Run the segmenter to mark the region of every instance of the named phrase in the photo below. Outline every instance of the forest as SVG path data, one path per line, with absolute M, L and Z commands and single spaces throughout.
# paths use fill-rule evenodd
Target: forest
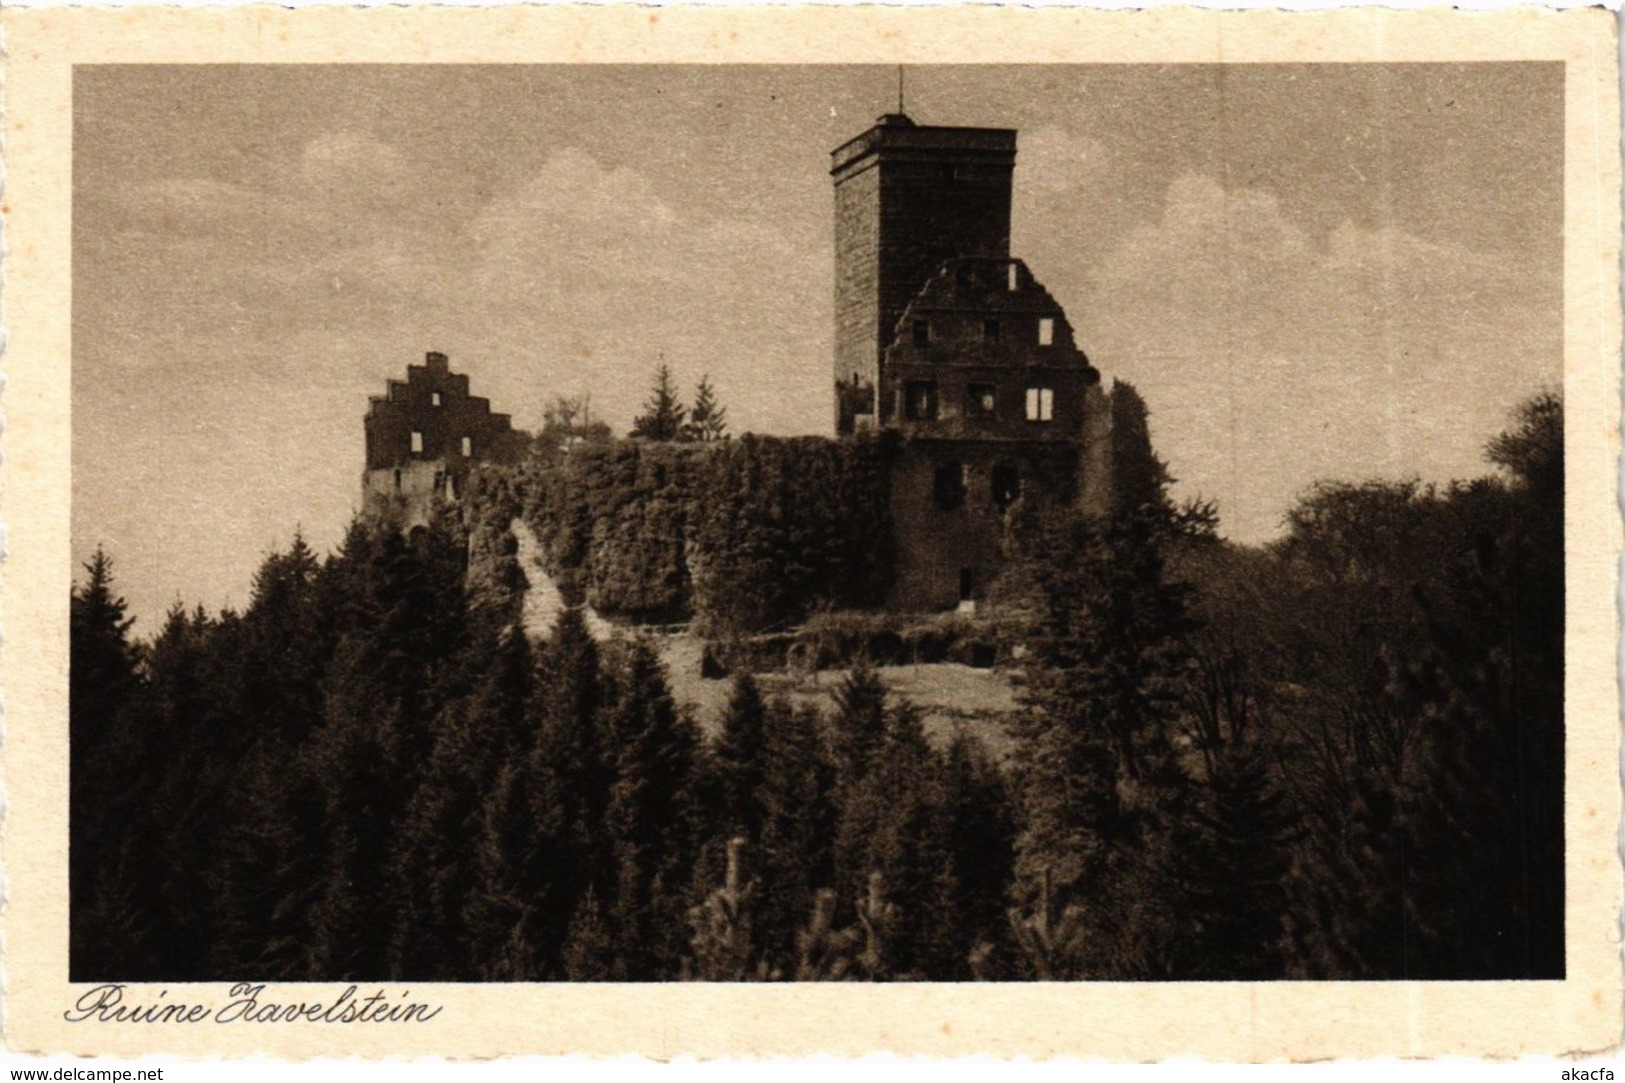
M 513 619 L 521 579 L 503 530 L 515 509 L 577 541 L 619 490 L 592 495 L 534 464 L 486 482 L 466 502 L 407 534 L 361 518 L 325 557 L 300 540 L 264 559 L 242 612 L 176 608 L 151 636 L 134 636 L 112 563 L 98 551 L 72 591 L 70 659 L 70 976 L 74 981 L 333 980 L 561 981 L 772 980 L 948 981 L 1560 978 L 1564 972 L 1563 403 L 1548 393 L 1524 402 L 1486 449 L 1486 475 L 1436 487 L 1412 481 L 1322 481 L 1300 496 L 1274 543 L 1242 547 L 1219 538 L 1212 507 L 1174 504 L 1167 470 L 1152 457 L 1117 492 L 1108 514 L 1035 519 L 1012 557 L 1029 589 L 1008 665 L 1022 697 L 1010 755 L 995 755 L 972 728 L 932 741 L 912 704 L 888 693 L 882 667 L 854 658 L 826 710 L 790 705 L 736 671 L 722 721 L 709 733 L 677 702 L 648 633 L 594 640 L 578 607 L 534 640 Z M 747 470 L 789 470 L 779 452 L 738 442 L 706 468 L 748 496 Z M 598 453 L 635 489 L 663 457 L 621 442 Z M 803 584 L 841 583 L 846 559 L 832 541 Z M 819 586 L 785 597 L 782 616 L 843 599 Z M 832 484 L 866 485 L 861 462 L 816 467 Z M 569 500 L 528 496 L 545 475 Z

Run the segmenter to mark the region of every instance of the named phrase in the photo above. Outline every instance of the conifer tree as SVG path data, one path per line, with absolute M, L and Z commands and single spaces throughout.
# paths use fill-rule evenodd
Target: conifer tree
M 606 827 L 607 806 L 615 776 L 614 746 L 605 713 L 608 700 L 599 649 L 588 630 L 581 607 L 571 607 L 561 613 L 539 657 L 535 708 L 539 731 L 530 769 L 538 787 L 530 808 L 536 833 L 547 841 L 550 864 L 547 891 L 536 900 L 534 945 L 545 974 L 559 974 L 567 929 L 590 892 L 594 899 L 612 898 L 616 880 L 614 852 Z
M 469 965 L 469 952 L 461 915 L 473 877 L 467 861 L 467 843 L 479 806 L 479 796 L 494 766 L 486 738 L 471 722 L 469 701 L 465 698 L 446 703 L 436 715 L 434 745 L 420 785 L 409 802 L 390 860 L 390 887 L 397 900 L 397 918 L 389 940 L 387 968 L 394 980 L 452 980 Z
M 837 818 L 832 796 L 837 781 L 821 741 L 815 708 L 794 709 L 780 699 L 769 703 L 763 742 L 759 805 L 763 817 L 757 863 L 763 890 L 756 921 L 763 953 L 769 967 L 788 974 L 795 968 L 797 936 L 813 907 L 817 891 L 833 883 L 833 850 Z
M 144 650 L 146 678 L 125 720 L 122 765 L 139 794 L 122 815 L 118 828 L 143 855 L 134 866 L 140 897 L 163 900 L 163 905 L 151 907 L 150 950 L 156 975 L 169 980 L 200 980 L 207 975 L 207 947 L 214 938 L 215 886 L 210 881 L 220 820 L 237 798 L 238 767 L 246 735 L 220 722 L 209 664 L 213 626 L 206 616 L 188 614 L 178 602 L 170 609 L 161 632 Z
M 249 717 L 243 720 L 256 730 L 273 731 L 295 745 L 321 720 L 321 684 L 323 671 L 333 648 L 330 623 L 319 618 L 321 563 L 297 530 L 288 551 L 269 555 L 255 574 L 249 605 L 243 616 L 242 707 Z
M 1074 902 L 1063 909 L 1057 907 L 1053 886 L 1047 868 L 1038 876 L 1038 887 L 1028 908 L 1012 908 L 1009 912 L 1012 939 L 1027 975 L 1039 981 L 1079 980 L 1088 976 L 1089 937 L 1091 931 L 1082 905 Z
M 758 954 L 753 927 L 753 913 L 760 889 L 759 882 L 746 879 L 743 870 L 743 856 L 747 843 L 743 837 L 734 837 L 727 842 L 725 871 L 722 885 L 691 911 L 689 917 L 692 928 L 693 978 L 704 981 L 742 981 L 768 977 L 771 972 Z
M 596 892 L 590 888 L 576 912 L 565 935 L 561 964 L 565 980 L 575 982 L 628 980 L 624 947 L 617 944 Z
M 727 408 L 717 400 L 714 388 L 707 375 L 702 376 L 695 393 L 695 398 L 686 423 L 683 427 L 683 438 L 697 442 L 711 442 L 727 439 Z
M 514 626 L 485 651 L 489 665 L 466 704 L 466 738 L 451 745 L 462 750 L 461 767 L 449 777 L 451 807 L 441 812 L 450 835 L 403 844 L 400 855 L 409 862 L 425 849 L 434 859 L 417 873 L 435 878 L 437 919 L 451 924 L 462 934 L 451 939 L 457 950 L 453 958 L 488 979 L 536 976 L 534 960 L 515 957 L 512 935 L 523 930 L 530 900 L 539 894 L 546 860 L 544 841 L 538 836 L 531 803 L 538 785 L 530 770 L 536 730 L 530 713 L 534 675 L 532 652 L 523 630 Z M 435 804 L 428 778 L 418 792 Z
M 285 981 L 309 974 L 305 953 L 310 941 L 310 917 L 318 898 L 326 861 L 326 801 L 311 770 L 310 734 L 301 745 L 277 730 L 257 731 L 241 723 L 248 714 L 242 700 L 242 668 L 250 654 L 243 617 L 228 610 L 215 621 L 209 637 L 209 684 L 215 704 L 213 755 L 225 758 L 231 773 L 230 798 L 217 801 L 214 854 L 209 871 L 216 936 L 207 949 L 211 976 L 250 972 Z M 331 596 L 324 592 L 323 621 L 331 624 Z
M 836 889 L 845 905 L 856 905 L 873 894 L 873 877 L 883 880 L 887 920 L 883 936 L 886 957 L 877 966 L 890 978 L 920 979 L 962 957 L 957 916 L 944 909 L 951 899 L 952 861 L 941 800 L 941 760 L 926 741 L 920 712 L 906 701 L 888 705 L 884 685 L 873 667 L 863 662 L 851 672 L 836 693 L 835 732 L 844 752 L 838 761 L 839 824 L 835 851 Z
M 1148 420 L 1149 411 L 1142 396 L 1127 381 L 1117 380 L 1110 392 L 1112 481 L 1111 517 L 1120 520 L 1136 514 L 1166 515 L 1171 511 L 1166 494 L 1171 481 L 1166 464 L 1155 454 L 1150 441 Z
M 885 738 L 887 725 L 886 710 L 887 691 L 878 671 L 866 657 L 861 657 L 833 692 L 836 708 L 831 727 L 832 752 L 842 790 L 854 789 L 868 773 Z
M 318 871 L 317 901 L 311 911 L 300 977 L 329 980 L 364 979 L 388 973 L 387 932 L 396 922 L 386 887 L 394 824 L 400 815 L 403 793 L 413 775 L 403 751 L 402 701 L 381 681 L 379 668 L 371 656 L 371 645 L 347 638 L 335 659 L 324 725 L 308 749 L 310 773 L 321 794 L 324 833 L 319 843 L 324 856 Z
M 88 797 L 98 767 L 113 766 L 114 752 L 108 745 L 122 713 L 127 710 L 137 687 L 136 654 L 128 638 L 133 619 L 126 616 L 127 602 L 114 591 L 111 559 L 100 546 L 84 567 L 88 577 L 83 586 L 73 592 L 70 605 L 70 646 L 69 701 L 71 755 L 80 768 L 75 777 L 80 794 Z M 94 816 L 94 805 L 87 800 L 83 804 L 87 820 Z
M 970 978 L 970 956 L 983 946 L 998 947 L 1007 939 L 1006 905 L 1014 867 L 1014 813 L 1004 778 L 980 741 L 963 731 L 953 738 L 944 757 L 939 802 L 947 861 L 938 884 L 944 896 L 938 906 L 943 913 L 951 915 L 957 938 L 939 960 L 932 977 L 939 980 Z
M 655 381 L 641 414 L 633 421 L 631 432 L 632 437 L 656 441 L 670 441 L 678 439 L 682 433 L 685 414 L 685 408 L 679 397 L 668 365 L 663 360 L 657 368 Z
M 761 836 L 765 812 L 762 806 L 767 709 L 755 680 L 748 672 L 735 676 L 730 699 L 722 719 L 721 731 L 712 750 L 712 758 L 718 781 L 721 819 L 727 830 L 741 835 L 748 841 L 758 841 Z
M 614 906 L 606 911 L 628 977 L 638 981 L 676 977 L 687 945 L 683 930 L 695 850 L 692 796 L 699 741 L 692 722 L 673 702 L 659 658 L 648 643 L 639 639 L 628 646 L 613 703 L 607 709 L 611 747 L 616 751 L 615 773 L 604 823 L 616 874 Z
M 1245 745 L 1227 751 L 1204 780 L 1193 786 L 1194 794 L 1161 856 L 1162 874 L 1151 886 L 1172 915 L 1171 928 L 1158 929 L 1154 946 L 1165 976 L 1181 980 L 1264 980 L 1284 977 L 1283 943 L 1288 902 L 1285 881 L 1290 869 L 1289 815 L 1264 755 Z
M 1178 799 L 1181 779 L 1171 722 L 1177 711 L 1186 640 L 1196 626 L 1187 609 L 1188 588 L 1167 574 L 1164 551 L 1179 539 L 1181 524 L 1166 496 L 1167 477 L 1143 433 L 1143 405 L 1128 393 L 1113 411 L 1125 414 L 1115 474 L 1113 507 L 1103 519 L 1061 517 L 1042 523 L 1032 538 L 1031 571 L 1043 599 L 1035 645 L 1043 667 L 1033 675 L 1018 736 L 1023 748 L 1019 784 L 1022 827 L 1016 842 L 1016 900 L 1030 907 L 1041 890 L 1053 893 L 1051 907 L 1062 914 L 1076 907 L 1093 926 L 1083 940 L 1089 956 L 1071 961 L 1079 976 L 1133 977 L 1139 964 L 1135 929 L 1112 927 L 1122 908 L 1140 904 L 1127 886 L 1131 880 L 1143 890 L 1148 847 L 1156 844 L 1156 809 Z
M 464 588 L 466 542 L 447 513 L 407 539 L 388 531 L 377 544 L 360 546 L 365 565 L 347 570 L 357 607 L 356 622 L 340 639 L 325 683 L 325 722 L 307 745 L 308 767 L 331 829 L 321 840 L 325 850 L 306 954 L 309 973 L 326 977 L 374 977 L 388 972 L 390 933 L 400 921 L 399 901 L 389 890 L 398 829 L 434 749 L 436 707 L 463 687 L 456 660 L 468 642 Z
M 70 969 L 77 981 L 115 975 L 139 958 L 139 946 L 145 938 L 143 903 L 132 880 L 132 863 L 124 809 L 119 796 L 131 788 L 120 780 L 121 759 L 127 754 L 128 713 L 138 688 L 135 653 L 128 637 L 133 620 L 126 616 L 127 604 L 114 588 L 111 560 L 100 546 L 84 568 L 89 578 L 70 597 L 69 729 L 70 743 L 70 890 L 74 899 L 70 935 Z

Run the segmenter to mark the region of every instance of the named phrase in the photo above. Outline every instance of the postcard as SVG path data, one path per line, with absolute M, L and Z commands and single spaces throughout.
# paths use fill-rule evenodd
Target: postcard
M 1613 17 L 1602 11 L 1089 12 L 1070 8 L 15 9 L 5 13 L 4 775 L 5 1039 L 14 1052 L 203 1056 L 906 1053 L 1249 1061 L 1596 1052 L 1619 1041 L 1619 97 Z

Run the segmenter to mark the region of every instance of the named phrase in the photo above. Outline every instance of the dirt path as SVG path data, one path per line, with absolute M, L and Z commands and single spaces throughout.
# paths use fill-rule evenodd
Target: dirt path
M 516 518 L 510 523 L 510 529 L 517 542 L 517 557 L 528 583 L 521 609 L 521 620 L 527 634 L 534 639 L 548 635 L 567 604 L 560 591 L 541 563 L 541 546 L 531 528 L 522 519 Z M 588 630 L 594 639 L 601 641 L 609 639 L 614 631 L 613 626 L 598 615 L 589 604 L 583 607 Z

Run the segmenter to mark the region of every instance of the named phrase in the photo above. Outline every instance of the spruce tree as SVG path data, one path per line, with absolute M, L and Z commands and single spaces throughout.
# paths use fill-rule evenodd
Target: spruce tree
M 628 974 L 624 948 L 618 944 L 595 891 L 589 890 L 577 910 L 565 935 L 561 965 L 565 980 L 575 982 L 611 981 L 626 980 L 632 976 Z
M 632 422 L 631 437 L 657 441 L 672 441 L 682 436 L 685 408 L 680 400 L 668 365 L 662 361 L 657 368 L 655 381 L 641 414 Z
M 840 785 L 844 791 L 855 788 L 868 773 L 885 738 L 887 725 L 886 710 L 887 691 L 878 670 L 863 656 L 845 676 L 834 692 L 835 712 L 831 721 L 831 745 Z
M 542 894 L 548 862 L 547 841 L 537 830 L 534 803 L 541 782 L 535 777 L 536 726 L 532 713 L 534 670 L 531 648 L 522 628 L 508 629 L 490 653 L 490 664 L 469 702 L 468 724 L 484 748 L 470 760 L 467 783 L 472 815 L 453 838 L 461 844 L 443 855 L 468 878 L 467 895 L 456 915 L 466 930 L 468 955 L 475 973 L 487 979 L 536 979 L 540 964 L 516 950 L 512 935 L 523 932 L 534 901 Z M 533 938 L 523 936 L 527 948 Z
M 76 981 L 119 977 L 139 954 L 148 902 L 140 898 L 130 878 L 132 860 L 123 803 L 118 796 L 131 790 L 128 779 L 120 777 L 127 746 L 119 738 L 138 687 L 135 653 L 128 637 L 133 620 L 126 615 L 127 605 L 114 588 L 111 560 L 100 546 L 84 567 L 88 578 L 70 597 L 69 687 L 70 829 L 69 871 L 71 900 L 70 970 Z
M 814 707 L 795 709 L 780 699 L 769 703 L 763 740 L 761 778 L 758 801 L 763 817 L 756 865 L 763 887 L 755 923 L 768 967 L 788 974 L 795 968 L 797 937 L 813 908 L 817 891 L 832 885 L 836 815 L 833 797 L 836 779 L 820 737 L 819 721 Z
M 78 822 L 88 827 L 99 818 L 95 787 L 109 781 L 116 770 L 119 751 L 110 744 L 138 688 L 136 652 L 128 637 L 134 619 L 126 616 L 127 602 L 114 591 L 111 559 L 100 546 L 84 567 L 88 577 L 84 585 L 73 592 L 70 603 L 69 686 L 70 754 L 73 770 L 73 808 L 80 813 Z M 85 855 L 93 849 L 94 837 L 85 837 Z M 118 791 L 117 787 L 103 791 L 103 795 Z
M 1068 962 L 1074 976 L 1133 977 L 1139 965 L 1135 931 L 1117 918 L 1142 903 L 1160 809 L 1179 800 L 1178 749 L 1170 726 L 1177 713 L 1189 634 L 1197 627 L 1186 606 L 1190 589 L 1167 572 L 1166 553 L 1184 540 L 1182 520 L 1166 497 L 1168 479 L 1144 432 L 1144 406 L 1126 387 L 1120 401 L 1114 389 L 1114 415 L 1119 414 L 1112 509 L 1100 519 L 1060 515 L 1040 523 L 1029 539 L 1029 566 L 1042 600 L 1034 646 L 1041 667 L 1032 679 L 1018 736 L 1022 749 L 1018 779 L 1022 826 L 1016 842 L 1016 900 L 1031 909 L 1078 914 L 1092 928 L 1075 940 L 1087 953 Z
M 772 972 L 758 953 L 753 926 L 753 920 L 760 889 L 759 881 L 745 877 L 743 863 L 747 842 L 743 837 L 734 837 L 727 842 L 725 871 L 721 885 L 690 911 L 689 918 L 693 931 L 690 943 L 693 960 L 691 977 L 704 981 L 740 981 L 767 978 Z
M 1014 814 L 1005 780 L 980 740 L 963 731 L 955 735 L 946 752 L 940 779 L 939 804 L 948 862 L 938 887 L 945 894 L 939 908 L 952 916 L 958 937 L 932 977 L 937 980 L 969 979 L 972 955 L 979 949 L 1002 946 L 1007 937 L 1007 901 L 1014 870 Z
M 683 929 L 696 845 L 692 797 L 699 740 L 692 722 L 672 700 L 660 661 L 649 643 L 638 639 L 627 648 L 614 701 L 606 710 L 616 766 L 604 823 L 615 871 L 614 907 L 605 909 L 628 979 L 655 980 L 677 976 L 686 945 Z
M 616 879 L 613 846 L 606 827 L 607 807 L 615 776 L 614 746 L 605 713 L 608 700 L 598 646 L 588 630 L 581 607 L 570 607 L 560 615 L 539 656 L 535 710 L 540 728 L 530 770 L 537 783 L 531 811 L 535 831 L 547 840 L 551 863 L 547 893 L 536 901 L 535 948 L 545 973 L 552 977 L 560 972 L 567 930 L 589 893 L 596 899 L 612 898 Z
M 330 624 L 320 618 L 320 562 L 298 531 L 287 552 L 270 554 L 255 573 L 249 605 L 243 616 L 243 685 L 241 705 L 248 717 L 242 719 L 255 730 L 273 731 L 293 745 L 299 743 L 320 721 L 322 709 L 321 683 L 324 669 L 334 645 Z
M 730 699 L 722 719 L 721 731 L 712 750 L 712 758 L 718 782 L 721 821 L 728 832 L 740 835 L 750 842 L 760 840 L 765 813 L 762 806 L 767 708 L 754 678 L 748 672 L 735 676 Z
M 391 532 L 357 549 L 363 563 L 343 570 L 355 604 L 355 622 L 340 638 L 326 679 L 325 722 L 306 747 L 307 763 L 331 830 L 322 840 L 326 850 L 305 958 L 309 976 L 330 980 L 348 977 L 369 978 L 388 973 L 390 932 L 400 923 L 399 899 L 390 892 L 389 870 L 396 861 L 399 828 L 434 750 L 436 708 L 466 686 L 466 668 L 458 663 L 468 642 L 465 600 L 466 541 L 448 512 L 407 538 Z
M 1167 962 L 1167 976 L 1181 980 L 1266 980 L 1284 977 L 1283 944 L 1288 901 L 1285 883 L 1291 864 L 1289 813 L 1263 754 L 1245 745 L 1227 752 L 1201 784 L 1168 845 L 1164 897 L 1172 906 L 1175 927 L 1159 947 Z
M 111 560 L 100 546 L 84 567 L 88 579 L 72 594 L 70 605 L 70 662 L 69 699 L 71 732 L 82 739 L 75 748 L 88 756 L 99 749 L 95 740 L 107 734 L 120 710 L 127 705 L 135 683 L 135 658 L 128 636 L 134 620 L 126 615 L 127 603 L 114 590 Z
M 694 402 L 682 431 L 683 438 L 697 442 L 712 442 L 727 439 L 727 408 L 717 400 L 714 388 L 707 374 L 702 377 L 696 390 Z

